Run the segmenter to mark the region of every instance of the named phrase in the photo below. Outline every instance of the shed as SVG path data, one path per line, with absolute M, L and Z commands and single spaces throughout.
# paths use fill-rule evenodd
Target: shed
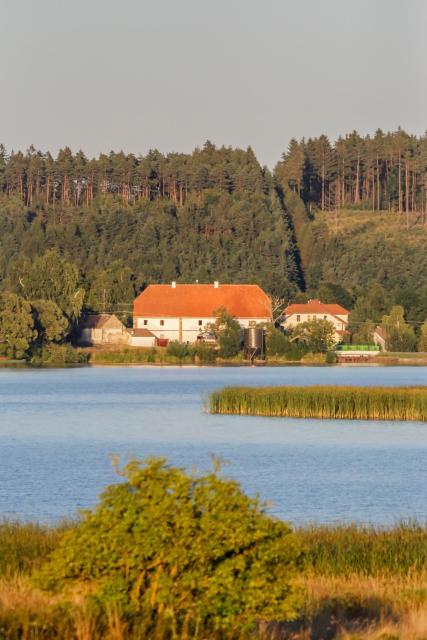
M 147 329 L 141 328 L 143 329 L 138 329 L 128 330 L 130 335 L 130 342 L 131 346 L 138 347 L 151 347 L 156 345 L 156 336 L 152 332 Z
M 82 318 L 78 328 L 78 342 L 82 345 L 124 344 L 129 344 L 129 335 L 124 325 L 115 315 L 109 314 L 88 314 Z

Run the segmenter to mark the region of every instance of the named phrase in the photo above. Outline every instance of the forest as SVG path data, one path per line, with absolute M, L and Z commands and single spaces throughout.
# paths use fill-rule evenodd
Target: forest
M 367 322 L 377 323 L 396 305 L 403 308 L 404 317 L 418 335 L 427 316 L 427 136 L 416 137 L 399 130 L 387 134 L 379 130 L 371 137 L 353 132 L 331 143 L 326 136 L 298 141 L 292 140 L 273 171 L 261 166 L 251 148 L 217 147 L 209 141 L 189 154 L 149 151 L 145 156 L 113 152 L 91 159 L 66 147 L 54 156 L 31 147 L 25 152 L 0 149 L 0 311 L 30 305 L 35 325 L 44 326 L 35 301 L 50 301 L 49 315 L 58 321 L 56 336 L 69 334 L 82 311 L 110 311 L 129 317 L 134 296 L 151 282 L 212 282 L 255 282 L 283 303 L 318 296 L 325 302 L 336 301 L 353 310 L 354 330 Z M 65 298 L 60 282 L 70 287 Z M 37 330 L 39 337 L 47 334 L 46 328 Z

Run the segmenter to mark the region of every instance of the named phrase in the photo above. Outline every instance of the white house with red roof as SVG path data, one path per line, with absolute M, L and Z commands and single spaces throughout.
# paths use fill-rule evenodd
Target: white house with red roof
M 344 335 L 348 334 L 349 312 L 345 308 L 338 304 L 328 304 L 316 299 L 312 299 L 305 303 L 297 303 L 291 304 L 283 311 L 283 320 L 281 324 L 285 329 L 291 329 L 301 323 L 314 320 L 326 320 L 332 323 L 335 328 L 335 339 L 337 343 L 341 341 Z
M 271 322 L 272 317 L 271 300 L 258 285 L 248 284 L 221 284 L 217 282 L 210 284 L 179 284 L 173 282 L 169 284 L 151 284 L 134 300 L 133 326 L 135 331 L 145 329 L 151 332 L 159 339 L 178 340 L 184 342 L 195 342 L 216 319 L 215 312 L 222 307 L 239 322 L 243 328 Z

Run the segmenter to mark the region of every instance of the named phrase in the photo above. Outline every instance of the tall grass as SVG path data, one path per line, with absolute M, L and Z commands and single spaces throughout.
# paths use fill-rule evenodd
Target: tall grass
M 55 547 L 59 539 L 60 534 L 68 525 L 64 524 L 56 528 L 51 528 L 36 524 L 4 521 L 0 523 L 0 576 L 6 576 L 31 572 L 33 568 L 45 560 L 48 555 Z
M 258 632 L 217 632 L 213 629 L 199 629 L 198 640 L 267 640 L 282 638 L 298 640 L 345 639 L 380 639 L 419 640 L 427 637 L 427 527 L 414 523 L 402 523 L 389 529 L 351 525 L 347 526 L 314 526 L 296 530 L 306 550 L 307 568 L 296 580 L 305 593 L 304 604 L 299 619 L 291 623 L 273 621 L 258 625 Z M 52 593 L 39 591 L 31 581 L 32 570 L 44 561 L 51 550 L 55 547 L 66 524 L 58 528 L 4 521 L 0 526 L 0 638 L 10 640 L 138 640 L 145 638 L 152 640 L 179 640 L 168 618 L 153 627 L 151 619 L 121 611 L 119 606 L 105 610 L 94 600 L 82 598 L 83 591 Z M 189 640 L 196 636 L 189 634 L 180 638 Z
M 226 387 L 209 395 L 209 409 L 211 413 L 265 416 L 282 416 L 310 418 L 397 420 L 408 420 L 427 421 L 427 386 L 421 387 L 348 387 L 332 386 L 320 386 L 300 387 L 292 386 L 255 388 L 251 387 Z
M 297 532 L 302 541 L 306 551 L 307 567 L 310 574 L 328 576 L 348 576 L 354 574 L 369 576 L 392 575 L 398 576 L 427 571 L 427 527 L 415 522 L 403 522 L 392 528 L 380 528 L 372 526 L 343 525 L 331 526 L 313 526 L 300 529 Z

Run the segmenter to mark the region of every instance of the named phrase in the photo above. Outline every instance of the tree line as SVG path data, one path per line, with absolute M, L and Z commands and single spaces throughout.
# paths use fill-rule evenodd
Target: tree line
M 326 302 L 338 302 L 353 310 L 355 329 L 363 322 L 379 323 L 395 304 L 403 307 L 406 322 L 416 323 L 416 338 L 427 315 L 427 255 L 425 251 L 425 227 L 419 225 L 404 231 L 392 221 L 400 217 L 387 209 L 380 212 L 375 208 L 415 209 L 424 206 L 422 197 L 424 140 L 400 132 L 363 138 L 354 133 L 331 145 L 325 137 L 291 144 L 273 173 L 260 165 L 251 149 L 216 148 L 210 141 L 190 154 L 164 154 L 151 150 L 145 157 L 113 152 L 93 160 L 64 148 L 56 157 L 30 148 L 26 153 L 9 152 L 0 146 L 0 289 L 5 327 L 9 327 L 10 309 L 18 309 L 28 330 L 28 354 L 69 339 L 82 312 L 112 312 L 129 321 L 134 297 L 151 282 L 255 282 L 283 303 L 317 297 Z M 337 191 L 340 204 L 366 210 L 367 222 L 343 226 L 331 231 L 329 207 L 337 206 Z M 374 138 L 382 149 L 402 148 L 405 139 L 413 151 L 397 154 L 379 153 L 373 165 L 368 163 Z M 332 172 L 339 148 L 344 156 L 344 181 Z M 80 308 L 72 313 L 61 297 L 65 283 L 72 282 L 70 302 Z M 372 166 L 376 198 L 372 204 Z M 61 329 L 44 326 L 48 318 Z M 39 301 L 50 303 L 41 313 Z M 418 162 L 409 164 L 408 154 Z M 15 353 L 26 351 L 18 346 Z
M 276 175 L 285 182 L 310 206 L 319 207 L 322 211 L 351 206 L 373 210 L 394 210 L 401 213 L 418 212 L 427 212 L 427 133 L 419 137 L 407 133 L 400 128 L 396 131 L 385 133 L 379 128 L 373 136 L 362 136 L 356 131 L 339 138 L 333 143 L 324 135 L 314 138 L 300 140 L 292 139 L 287 150 L 276 167 Z
M 226 147 L 217 148 L 208 140 L 201 149 L 195 149 L 192 154 L 178 153 L 163 154 L 156 150 L 151 150 L 144 156 L 112 151 L 108 154 L 100 154 L 99 159 L 88 159 L 82 150 L 74 154 L 68 146 L 60 150 L 55 158 L 48 152 L 43 152 L 31 146 L 25 153 L 20 151 L 8 153 L 4 146 L 0 144 L 0 191 L 9 195 L 19 195 L 27 206 L 43 205 L 55 207 L 60 205 L 89 206 L 99 194 L 116 194 L 127 204 L 142 200 L 151 200 L 166 198 L 182 207 L 191 193 L 201 194 L 205 188 L 214 187 L 226 193 L 240 192 L 253 193 L 260 191 L 267 192 L 271 183 L 271 176 L 266 168 L 260 166 L 251 148 L 243 150 Z

